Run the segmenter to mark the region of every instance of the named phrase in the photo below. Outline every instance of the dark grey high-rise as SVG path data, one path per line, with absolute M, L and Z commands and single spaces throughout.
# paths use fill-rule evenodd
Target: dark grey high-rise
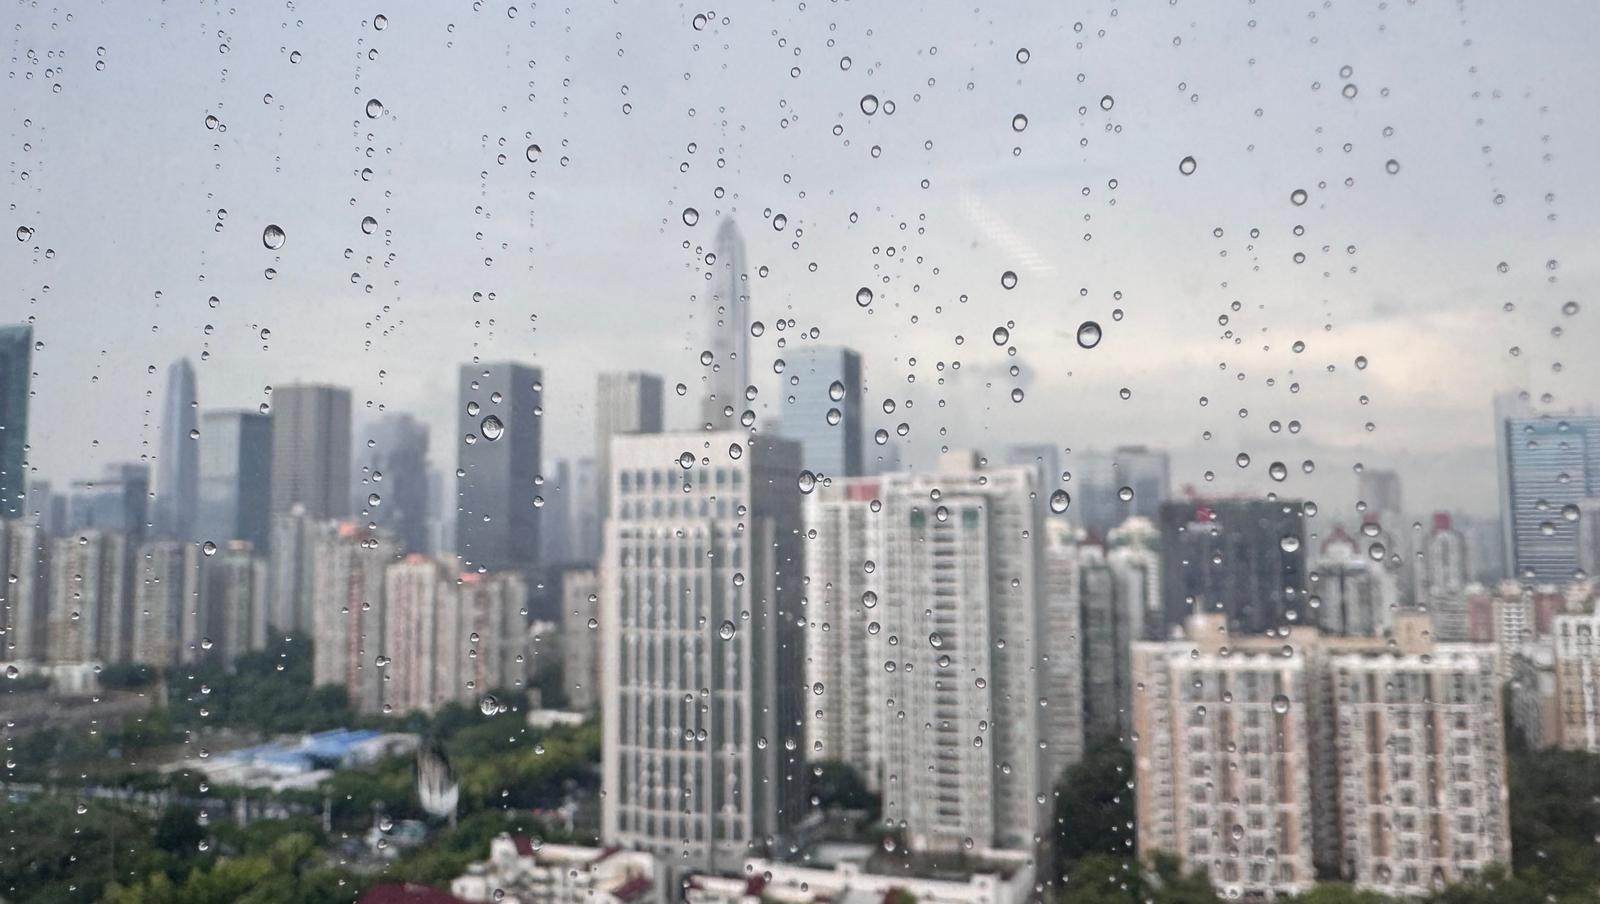
M 351 434 L 351 395 L 347 388 L 323 385 L 289 385 L 274 388 L 271 399 L 272 434 L 271 513 L 286 514 L 298 503 L 314 518 L 347 518 L 350 513 Z
M 199 442 L 190 435 L 197 429 L 197 396 L 194 369 L 187 358 L 177 360 L 168 368 L 155 492 L 155 531 L 158 536 L 183 540 L 193 539 L 198 495 L 199 469 Z
M 364 512 L 363 518 L 393 533 L 405 552 L 424 552 L 431 548 L 429 537 L 428 429 L 424 424 L 408 414 L 386 414 L 362 428 L 357 453 L 358 462 L 352 504 L 357 511 Z
M 31 374 L 32 326 L 24 324 L 0 327 L 0 517 L 13 518 L 23 513 L 26 476 L 24 468 L 25 449 L 27 440 L 29 396 Z
M 1290 500 L 1235 499 L 1168 502 L 1160 509 L 1162 605 L 1165 625 L 1147 627 L 1147 637 L 1163 637 L 1194 612 L 1225 612 L 1230 630 L 1240 633 L 1260 633 L 1285 625 L 1291 610 L 1301 617 L 1305 567 L 1303 503 Z
M 246 411 L 209 411 L 202 416 L 199 468 L 199 486 L 194 538 L 224 547 L 229 540 L 246 540 L 258 550 L 266 549 L 270 540 L 272 478 L 273 422 L 268 415 Z
M 860 355 L 844 347 L 803 345 L 787 351 L 784 384 L 781 391 L 783 403 L 781 434 L 802 443 L 802 468 L 831 477 L 859 476 L 862 472 L 862 388 Z
M 512 362 L 463 365 L 460 369 L 456 440 L 458 456 L 456 549 L 468 569 L 533 571 L 538 565 L 538 507 L 534 501 L 545 489 L 538 484 L 541 466 L 541 370 Z

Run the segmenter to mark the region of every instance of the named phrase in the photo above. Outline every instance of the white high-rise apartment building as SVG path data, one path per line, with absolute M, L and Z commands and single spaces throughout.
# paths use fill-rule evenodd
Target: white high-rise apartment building
M 1546 739 L 1565 749 L 1600 752 L 1600 612 L 1586 615 L 1566 614 L 1554 616 L 1552 635 L 1554 654 L 1555 737 Z
M 49 598 L 47 614 L 45 659 L 51 662 L 119 661 L 126 658 L 132 639 L 129 582 L 128 543 L 126 535 L 98 530 L 84 530 L 74 537 L 57 538 L 52 545 L 49 567 Z
M 1082 758 L 1084 748 L 1083 639 L 1081 635 L 1082 588 L 1077 530 L 1060 519 L 1046 519 L 1042 526 L 1043 534 L 1041 600 L 1043 640 L 1039 650 L 1040 716 L 1040 739 L 1046 787 L 1059 780 L 1064 771 Z
M 883 589 L 881 482 L 876 478 L 836 478 L 806 497 L 804 507 L 806 532 L 805 556 L 806 684 L 813 689 L 805 717 L 810 760 L 842 760 L 856 769 L 871 789 L 880 790 L 884 761 L 884 665 L 890 654 L 879 605 Z
M 1039 529 L 1044 505 L 1034 499 L 1036 470 L 1027 466 L 981 470 L 975 454 L 952 453 L 932 472 L 883 475 L 884 582 L 878 609 L 894 657 L 885 665 L 885 710 L 877 719 L 887 727 L 885 747 L 884 817 L 904 824 L 907 843 L 913 850 L 960 850 L 967 846 L 1010 848 L 1030 847 L 1043 814 L 1044 764 L 1040 749 L 1040 692 L 1037 667 L 1041 641 Z
M 1405 610 L 1396 616 L 1390 637 L 1340 637 L 1298 627 L 1278 636 L 1230 636 L 1214 614 L 1192 617 L 1186 639 L 1135 645 L 1135 673 L 1144 690 L 1135 696 L 1137 818 L 1140 854 L 1169 851 L 1193 866 L 1206 866 L 1215 885 L 1229 897 L 1270 897 L 1301 892 L 1312 882 L 1314 867 L 1385 895 L 1412 896 L 1511 861 L 1501 704 L 1493 646 L 1435 643 L 1427 614 Z
M 783 836 L 804 807 L 802 696 L 812 696 L 802 685 L 799 447 L 795 442 L 738 431 L 614 436 L 611 448 L 610 500 L 600 581 L 603 772 L 602 835 L 606 844 L 651 851 L 683 869 L 736 870 L 754 849 Z

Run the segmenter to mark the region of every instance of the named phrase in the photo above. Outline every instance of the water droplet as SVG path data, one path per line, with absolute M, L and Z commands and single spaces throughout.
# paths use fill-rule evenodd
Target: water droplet
M 878 98 L 872 94 L 867 94 L 862 97 L 860 101 L 860 108 L 863 113 L 870 116 L 877 112 L 879 105 Z
M 1014 271 L 1008 270 L 1002 273 L 1000 281 L 1003 288 L 1009 290 L 1016 287 L 1018 280 L 1018 276 Z
M 1354 361 L 1354 365 L 1358 370 L 1362 370 L 1366 369 L 1368 362 L 1367 358 L 1363 355 L 1358 355 Z
M 1066 511 L 1070 505 L 1071 500 L 1069 495 L 1065 490 L 1057 489 L 1049 496 L 1049 506 L 1052 512 L 1058 513 L 1062 513 Z
M 1084 349 L 1094 349 L 1102 339 L 1102 331 L 1100 325 L 1093 321 L 1085 321 L 1078 327 L 1076 338 L 1080 347 Z
M 1250 465 L 1251 459 L 1247 452 L 1239 452 L 1236 456 L 1235 463 L 1240 468 L 1246 468 Z
M 361 222 L 361 228 L 362 232 L 369 235 L 373 233 L 377 226 L 377 220 L 371 216 L 365 216 Z
M 1180 173 L 1184 175 L 1192 175 L 1195 171 L 1197 167 L 1197 162 L 1193 156 L 1185 156 L 1180 162 L 1178 168 Z
M 384 113 L 384 106 L 378 99 L 374 98 L 368 101 L 365 108 L 366 116 L 370 119 L 376 119 Z
M 699 218 L 699 212 L 694 207 L 686 207 L 682 213 L 682 220 L 686 226 L 695 226 Z
M 486 716 L 491 716 L 496 714 L 499 710 L 499 701 L 492 695 L 486 695 L 479 701 L 479 708 L 481 713 Z
M 263 230 L 263 243 L 266 248 L 270 250 L 278 250 L 286 243 L 286 235 L 283 229 L 275 224 L 270 224 Z
M 375 30 L 380 31 L 384 30 L 387 26 L 388 20 L 386 16 L 382 14 L 377 14 L 373 20 L 373 26 Z
M 1009 330 L 1003 326 L 997 326 L 994 330 L 992 336 L 993 341 L 996 346 L 1005 346 L 1009 339 Z
M 1274 461 L 1269 464 L 1268 471 L 1269 476 L 1273 481 L 1281 482 L 1285 480 L 1288 472 L 1285 464 L 1281 461 Z
M 1301 206 L 1305 204 L 1308 199 L 1308 193 L 1303 189 L 1294 189 L 1290 196 L 1291 203 L 1295 206 Z
M 695 459 L 691 452 L 685 451 L 679 455 L 678 462 L 681 468 L 685 470 L 692 468 Z
M 1135 495 L 1133 489 L 1128 486 L 1123 486 L 1118 491 L 1118 498 L 1124 502 L 1132 501 Z
M 1028 62 L 1031 56 L 1030 52 L 1026 47 L 1017 49 L 1015 56 L 1018 63 L 1025 64 Z
M 1300 548 L 1301 544 L 1300 538 L 1292 535 L 1284 535 L 1280 540 L 1280 548 L 1286 552 L 1295 552 Z
M 536 163 L 540 157 L 542 151 L 539 145 L 535 143 L 528 145 L 525 152 L 528 163 Z
M 709 22 L 708 17 L 702 13 L 697 13 L 692 20 L 692 27 L 697 31 L 703 31 Z
M 743 446 L 738 442 L 730 444 L 728 451 L 729 458 L 733 460 L 739 460 L 742 456 Z
M 1385 167 L 1386 172 L 1390 174 L 1397 174 L 1400 170 L 1401 167 L 1399 161 L 1391 158 L 1386 162 Z
M 944 639 L 939 632 L 936 631 L 929 634 L 928 641 L 930 646 L 936 649 L 943 647 Z
M 1102 110 L 1109 111 L 1113 109 L 1115 101 L 1111 95 L 1107 94 L 1100 99 L 1100 106 Z
M 206 540 L 202 545 L 202 551 L 205 556 L 209 557 L 216 554 L 218 547 L 212 540 Z
M 1027 116 L 1021 113 L 1016 113 L 1013 118 L 1011 124 L 1014 131 L 1021 132 L 1026 129 L 1028 122 Z
M 869 287 L 860 287 L 856 294 L 856 301 L 859 306 L 866 307 L 872 303 L 873 299 L 873 293 Z
M 501 420 L 495 415 L 489 415 L 480 422 L 480 433 L 485 440 L 490 441 L 496 440 L 504 434 L 504 426 Z
M 730 620 L 724 620 L 720 625 L 718 633 L 720 638 L 725 641 L 731 640 L 735 637 L 737 629 L 734 623 Z
M 797 483 L 799 491 L 804 494 L 809 494 L 815 489 L 816 481 L 816 476 L 811 470 L 803 470 L 798 474 Z
M 15 235 L 19 242 L 26 242 L 32 238 L 34 231 L 30 226 L 22 225 L 17 228 Z

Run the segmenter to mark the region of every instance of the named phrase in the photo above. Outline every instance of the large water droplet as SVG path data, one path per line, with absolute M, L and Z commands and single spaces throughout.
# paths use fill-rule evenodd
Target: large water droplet
M 1021 132 L 1025 130 L 1028 124 L 1027 116 L 1021 113 L 1014 114 L 1011 125 L 1014 131 Z
M 1070 505 L 1070 496 L 1065 490 L 1057 489 L 1051 495 L 1049 499 L 1049 506 L 1052 511 L 1059 514 L 1065 512 Z
M 992 336 L 993 341 L 996 346 L 1003 346 L 1009 341 L 1009 330 L 1003 326 L 997 326 L 994 330 Z
M 873 293 L 871 289 L 867 287 L 860 287 L 856 294 L 856 301 L 859 306 L 866 307 L 872 303 L 873 299 Z
M 860 108 L 863 113 L 870 116 L 876 113 L 879 107 L 879 100 L 874 94 L 867 94 L 862 97 L 860 101 Z
M 365 108 L 366 115 L 370 119 L 375 119 L 381 116 L 384 112 L 384 105 L 378 99 L 374 98 L 368 101 Z
M 1085 321 L 1078 327 L 1076 338 L 1079 345 L 1085 349 L 1092 349 L 1098 345 L 1102 337 L 1102 331 L 1100 325 L 1094 321 Z
M 682 213 L 682 220 L 684 224 L 691 227 L 697 224 L 699 217 L 699 212 L 694 207 L 686 207 Z
M 1008 270 L 1002 273 L 1000 281 L 1003 288 L 1009 290 L 1015 288 L 1018 282 L 1018 276 L 1014 271 Z
M 504 434 L 504 426 L 501 420 L 495 415 L 489 415 L 480 422 L 480 433 L 486 441 L 495 441 Z
M 1180 173 L 1187 176 L 1193 174 L 1197 167 L 1197 162 L 1193 156 L 1185 156 L 1180 162 L 1178 168 Z
M 1301 206 L 1305 204 L 1308 199 L 1308 193 L 1303 189 L 1294 189 L 1290 196 L 1291 203 L 1295 206 Z
M 499 710 L 499 701 L 492 695 L 486 695 L 479 701 L 479 708 L 481 713 L 486 716 L 491 716 L 496 714 Z
M 811 470 L 803 470 L 798 474 L 797 483 L 799 491 L 804 494 L 809 494 L 815 489 L 816 481 L 816 476 Z
M 718 633 L 720 638 L 725 641 L 733 639 L 736 634 L 736 625 L 730 620 L 724 620 L 720 625 Z
M 286 235 L 283 229 L 275 224 L 270 224 L 263 230 L 263 243 L 266 248 L 270 250 L 278 250 L 286 243 Z

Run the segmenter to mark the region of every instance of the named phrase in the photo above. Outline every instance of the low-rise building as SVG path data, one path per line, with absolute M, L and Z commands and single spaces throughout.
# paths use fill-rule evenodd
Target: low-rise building
M 692 875 L 686 880 L 684 893 L 687 904 L 878 904 L 908 897 L 918 904 L 1025 904 L 1034 894 L 1034 868 L 1023 852 L 997 851 L 988 855 L 991 859 L 977 870 L 874 870 L 869 859 L 847 859 L 826 867 L 794 864 L 762 859 L 749 859 L 741 876 Z
M 492 840 L 488 859 L 468 865 L 466 873 L 451 882 L 451 894 L 462 901 L 507 904 L 661 904 L 665 901 L 654 857 L 647 853 L 607 848 L 542 843 L 525 835 L 502 834 Z

